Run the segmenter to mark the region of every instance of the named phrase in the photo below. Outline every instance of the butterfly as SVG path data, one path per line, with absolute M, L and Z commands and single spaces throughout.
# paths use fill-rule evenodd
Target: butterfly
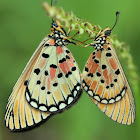
M 5 115 L 5 124 L 7 128 L 11 131 L 18 131 L 27 129 L 35 126 L 47 119 L 53 114 L 61 112 L 74 104 L 81 95 L 81 78 L 79 69 L 77 64 L 68 48 L 66 46 L 70 44 L 76 44 L 70 41 L 68 35 L 60 23 L 57 20 L 52 22 L 51 29 L 51 34 L 47 35 L 42 41 L 30 59 L 15 85 L 9 98 L 7 103 Z
M 135 104 L 131 89 L 129 85 L 123 70 L 113 46 L 109 39 L 110 39 L 111 32 L 112 30 L 115 26 L 118 20 L 120 12 L 116 12 L 116 21 L 112 29 L 109 28 L 109 27 L 99 32 L 95 38 L 93 43 L 88 44 L 86 47 L 89 46 L 93 46 L 95 49 L 89 58 L 86 64 L 82 74 L 82 85 L 84 89 L 88 94 L 93 102 L 97 105 L 100 110 L 113 120 L 119 123 L 129 125 L 133 123 L 135 119 Z

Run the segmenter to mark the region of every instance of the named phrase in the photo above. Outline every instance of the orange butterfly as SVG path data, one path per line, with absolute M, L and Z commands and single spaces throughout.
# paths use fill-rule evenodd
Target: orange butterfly
M 61 112 L 66 109 L 72 106 L 77 100 L 81 94 L 81 79 L 80 72 L 78 66 L 73 57 L 71 53 L 66 46 L 71 43 L 74 43 L 69 40 L 68 35 L 61 25 L 57 20 L 52 22 L 51 34 L 47 35 L 40 44 L 30 59 L 28 63 L 22 73 L 13 89 L 8 101 L 5 114 L 5 123 L 7 128 L 11 131 L 19 131 L 25 129 L 31 128 L 42 122 L 50 117 L 53 113 Z
M 131 89 L 126 78 L 121 65 L 117 56 L 114 48 L 111 42 L 109 41 L 111 32 L 112 30 L 115 26 L 118 20 L 119 14 L 119 12 L 116 12 L 116 21 L 112 29 L 109 28 L 109 27 L 103 30 L 95 37 L 94 42 L 87 45 L 85 47 L 89 46 L 93 46 L 95 49 L 89 58 L 86 64 L 82 74 L 83 80 L 83 87 L 84 89 L 88 94 L 92 100 L 100 109 L 102 111 L 109 117 L 113 120 L 119 123 L 129 125 L 133 123 L 135 119 L 135 104 Z

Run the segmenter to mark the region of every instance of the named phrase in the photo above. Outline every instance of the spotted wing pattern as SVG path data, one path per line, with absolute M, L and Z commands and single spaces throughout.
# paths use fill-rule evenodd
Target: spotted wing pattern
M 91 55 L 87 62 L 83 72 L 82 74 L 83 80 L 83 87 L 93 101 L 107 116 L 116 121 L 120 123 L 129 125 L 134 122 L 135 118 L 135 104 L 131 89 L 130 89 L 129 85 L 122 68 L 114 49 L 110 41 L 101 44 L 101 41 L 103 41 L 103 38 L 100 38 L 100 48 L 99 44 L 95 43 L 94 46 L 98 46 L 95 50 Z
M 89 59 L 85 68 L 85 70 L 83 73 L 83 79 L 84 88 L 91 97 L 102 103 L 107 104 L 114 103 L 118 101 L 123 97 L 126 92 L 126 86 L 123 74 L 121 72 L 120 74 L 120 69 L 122 69 L 117 57 L 116 56 L 112 50 L 110 50 L 111 47 L 107 47 L 110 45 L 104 45 L 104 49 L 106 47 L 109 49 L 100 50 L 95 50 Z
M 43 49 L 42 50 L 40 57 L 38 57 L 36 64 L 35 64 L 27 82 L 26 91 L 25 95 L 28 102 L 31 106 L 41 111 L 54 113 L 59 112 L 69 107 L 76 101 L 79 96 L 81 92 L 81 85 L 80 72 L 77 65 L 70 52 L 65 46 L 58 46 L 53 39 L 52 40 L 48 40 L 45 44 Z
M 43 46 L 45 41 L 49 40 L 49 38 L 47 36 L 40 44 L 26 66 L 20 77 L 17 82 L 13 89 L 11 94 L 9 97 L 7 104 L 5 115 L 5 122 L 6 128 L 7 126 L 10 131 L 18 131 L 28 129 L 33 127 L 50 117 L 50 113 L 44 112 L 42 112 L 34 108 L 29 105 L 25 98 L 25 93 L 27 81 L 32 70 L 38 58 Z

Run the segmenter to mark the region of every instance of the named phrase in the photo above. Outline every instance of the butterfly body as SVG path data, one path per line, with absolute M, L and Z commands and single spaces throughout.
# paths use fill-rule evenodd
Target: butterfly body
M 93 46 L 95 49 L 89 58 L 86 64 L 82 74 L 83 80 L 83 87 L 95 104 L 108 116 L 114 120 L 120 123 L 125 124 L 130 124 L 134 122 L 135 116 L 135 105 L 133 96 L 127 80 L 113 46 L 109 39 L 110 39 L 110 36 L 111 32 L 110 28 L 107 28 L 102 31 L 95 37 L 94 42 L 87 45 Z M 119 115 L 120 119 L 116 118 L 118 117 Z M 123 119 L 125 115 L 126 119 Z M 120 109 L 123 108 L 123 110 Z

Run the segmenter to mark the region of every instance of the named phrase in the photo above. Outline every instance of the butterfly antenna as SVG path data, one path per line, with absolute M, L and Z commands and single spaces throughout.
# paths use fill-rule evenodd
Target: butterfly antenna
M 111 32 L 116 25 L 118 21 L 120 13 L 118 10 L 116 13 L 116 21 L 114 25 L 111 30 Z
M 55 0 L 54 4 L 53 4 L 53 0 L 51 0 L 51 7 L 54 5 L 56 5 L 56 4 L 58 0 Z
M 55 6 L 58 0 L 55 0 L 54 4 Z
M 54 21 L 52 17 L 52 22 L 54 22 Z
M 53 4 L 53 0 L 51 0 L 51 7 L 54 5 L 56 5 L 56 4 L 58 0 L 55 0 L 54 4 Z M 54 21 L 52 17 L 52 23 Z
M 51 0 L 51 8 L 52 6 L 53 0 Z

